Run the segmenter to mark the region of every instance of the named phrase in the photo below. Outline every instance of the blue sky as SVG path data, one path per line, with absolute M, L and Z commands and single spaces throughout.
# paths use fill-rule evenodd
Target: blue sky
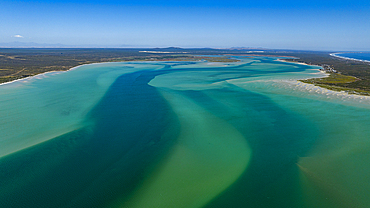
M 267 0 L 253 1 L 220 0 L 206 1 L 184 0 L 172 1 L 120 1 L 116 0 L 104 1 L 71 0 L 59 1 L 40 0 L 36 1 L 16 1 L 0 0 L 0 43 L 14 42 L 12 41 L 73 45 L 119 46 L 134 47 L 166 47 L 170 46 L 187 47 L 213 47 L 217 48 L 234 47 L 258 47 L 280 49 L 337 50 L 370 50 L 370 1 L 327 1 L 323 0 L 299 1 L 271 1 Z

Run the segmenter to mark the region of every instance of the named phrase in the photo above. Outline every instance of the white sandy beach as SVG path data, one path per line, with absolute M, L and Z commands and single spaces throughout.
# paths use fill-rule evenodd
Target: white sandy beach
M 281 59 L 277 59 L 276 61 L 288 63 L 291 63 L 304 65 L 308 65 L 309 64 L 297 62 L 292 62 Z
M 369 63 L 370 63 L 370 61 L 357 59 L 345 57 L 338 55 L 336 54 L 342 54 L 340 53 L 334 53 L 329 55 L 337 58 L 339 58 L 349 60 L 362 62 Z
M 0 86 L 5 85 L 6 85 L 19 82 L 26 82 L 32 79 L 38 79 L 45 78 L 46 75 L 51 74 L 57 74 L 66 72 L 70 71 L 75 70 L 80 67 L 87 65 L 105 64 L 106 63 L 116 63 L 114 62 L 100 62 L 98 63 L 94 63 L 84 64 L 76 66 L 64 71 L 51 71 L 45 72 L 31 76 L 19 79 L 13 80 L 8 82 L 0 83 Z

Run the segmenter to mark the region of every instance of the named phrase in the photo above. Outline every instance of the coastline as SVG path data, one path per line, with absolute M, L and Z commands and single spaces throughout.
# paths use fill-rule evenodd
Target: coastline
M 334 85 L 334 87 L 329 85 L 325 88 L 325 84 L 319 83 L 309 83 L 304 81 L 308 81 L 318 79 L 323 79 L 330 78 L 331 74 L 326 71 L 325 71 L 318 69 L 319 72 L 323 73 L 323 77 L 314 78 L 310 78 L 302 80 L 295 80 L 299 83 L 301 83 L 305 85 L 305 86 L 310 85 L 313 87 L 317 87 L 321 89 L 320 91 L 326 91 L 326 93 L 331 93 L 335 95 L 336 95 L 357 96 L 362 99 L 364 98 L 366 99 L 370 98 L 370 95 L 366 94 L 360 94 L 360 92 L 356 90 L 358 89 L 340 87 Z M 304 63 L 292 62 L 280 59 L 277 59 L 277 61 L 306 65 L 321 67 L 317 65 L 311 65 Z M 334 89 L 338 88 L 337 89 L 337 90 Z
M 169 60 L 160 61 L 156 60 L 153 61 L 149 60 L 145 60 L 143 61 L 111 61 L 99 62 L 84 64 L 73 67 L 67 70 L 55 71 L 49 71 L 22 78 L 2 83 L 0 83 L 0 86 L 6 85 L 31 79 L 37 78 L 38 76 L 42 76 L 49 73 L 62 73 L 77 69 L 78 68 L 87 65 L 103 64 L 112 63 L 128 63 L 133 62 L 138 63 L 143 62 L 141 63 L 148 62 L 165 62 Z M 175 60 L 180 62 L 183 60 Z M 218 61 L 212 61 L 216 63 Z M 205 61 L 212 62 L 208 60 L 207 60 Z M 183 61 L 187 61 L 189 60 L 185 60 Z M 225 63 L 227 63 L 226 61 Z
M 13 80 L 8 82 L 0 83 L 0 86 L 6 85 L 18 82 L 25 81 L 25 80 L 37 78 L 38 76 L 42 76 L 50 73 L 61 72 L 67 72 L 65 71 L 47 71 L 49 72 L 45 72 L 31 76 L 29 76 L 24 78 Z M 71 69 L 67 70 L 68 71 Z
M 307 85 L 307 84 L 327 90 L 336 94 L 339 93 L 350 95 L 362 96 L 363 97 L 370 98 L 370 93 L 367 91 L 361 90 L 354 88 L 342 87 L 344 86 L 331 85 L 325 82 L 327 80 L 333 79 L 332 75 L 334 75 L 331 73 L 319 70 L 322 72 L 324 76 L 323 77 L 313 78 L 304 79 L 300 80 L 296 80 L 296 81 Z M 339 80 L 342 78 L 333 78 Z M 337 74 L 333 74 L 335 75 L 337 75 Z
M 344 99 L 358 100 L 355 102 L 370 101 L 370 96 L 365 95 L 353 94 L 349 93 L 345 91 L 336 91 L 312 84 L 303 82 L 299 80 L 295 80 L 297 81 L 286 81 L 289 83 L 295 86 L 301 90 L 301 91 L 305 91 L 308 93 L 313 93 L 324 96 L 327 96 L 327 98 L 333 99 L 337 98 Z M 334 97 L 328 97 L 329 95 Z
M 277 59 L 276 61 L 284 62 L 287 63 L 291 63 L 310 66 L 320 67 L 322 69 L 322 66 L 311 64 L 309 64 L 301 62 L 297 62 L 289 61 L 282 59 Z M 293 58 L 298 59 L 300 58 L 293 57 L 289 57 L 287 58 Z M 326 71 L 322 70 L 318 69 L 318 70 L 326 73 Z
M 329 55 L 331 56 L 342 59 L 354 61 L 363 62 L 369 64 L 370 64 L 370 61 L 366 60 L 364 60 L 352 58 L 344 57 L 336 54 L 343 54 L 341 53 L 333 53 Z
M 98 62 L 96 63 L 92 63 L 84 64 L 76 66 L 64 71 L 49 71 L 38 74 L 31 76 L 26 77 L 24 78 L 13 80 L 8 82 L 0 83 L 0 86 L 6 85 L 23 81 L 30 79 L 32 79 L 51 73 L 49 74 L 56 73 L 63 73 L 74 70 L 80 67 L 87 65 L 103 64 L 108 63 L 118 63 L 116 62 Z
M 19 82 L 25 81 L 29 79 L 34 79 L 38 77 L 43 76 L 47 74 L 60 73 L 62 73 L 70 71 L 75 70 L 80 67 L 87 65 L 105 64 L 110 63 L 118 63 L 116 62 L 95 62 L 97 63 L 92 63 L 84 64 L 76 66 L 64 71 L 51 71 L 45 72 L 31 76 L 19 79 L 13 80 L 8 82 L 0 83 L 0 87 L 6 85 L 13 84 Z M 308 83 L 304 82 L 301 80 L 296 80 L 297 82 L 302 83 L 306 85 L 310 85 L 321 88 L 321 89 L 330 91 L 334 93 L 334 94 L 341 93 L 339 94 L 354 95 L 359 96 L 367 98 L 370 97 L 369 95 L 361 95 L 353 93 L 350 93 L 346 91 L 340 90 L 342 91 L 338 91 L 328 88 L 326 88 L 322 86 L 319 85 L 321 84 Z M 294 62 L 289 61 L 279 58 L 279 59 L 274 60 L 278 62 L 289 63 L 297 64 L 311 66 L 319 67 L 321 66 L 315 65 L 311 65 L 306 63 Z M 330 73 L 324 71 L 317 68 L 318 72 L 324 73 L 322 75 L 324 76 L 317 78 L 328 78 L 330 75 Z M 342 57 L 335 55 L 337 53 L 329 55 L 339 58 L 348 59 L 352 60 L 354 59 Z M 137 62 L 159 62 L 157 61 L 134 61 Z M 307 78 L 309 79 L 305 79 L 305 80 L 316 79 L 314 78 Z M 354 89 L 348 88 L 348 89 L 349 91 Z M 286 57 L 289 58 L 294 58 L 292 57 Z M 370 63 L 370 61 L 367 62 Z M 121 61 L 124 62 L 126 61 Z
M 291 63 L 304 65 L 308 65 L 310 64 L 308 64 L 299 62 L 295 62 L 289 61 L 282 59 L 277 59 L 276 61 L 284 62 L 287 63 Z M 311 65 L 309 66 L 318 66 L 316 65 Z M 295 57 L 288 57 L 291 58 L 297 58 Z

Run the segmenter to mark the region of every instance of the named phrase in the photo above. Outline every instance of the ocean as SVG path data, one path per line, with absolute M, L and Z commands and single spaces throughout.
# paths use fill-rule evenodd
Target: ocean
M 271 57 L 234 57 L 241 61 L 230 63 L 190 62 L 142 62 L 108 63 L 84 65 L 66 72 L 52 72 L 0 86 L 0 207 L 208 207 L 285 207 L 370 207 L 370 183 L 368 183 L 370 151 L 370 98 L 331 91 L 296 81 L 302 79 L 326 76 L 315 66 L 283 62 Z
M 340 57 L 352 59 L 357 59 L 355 60 L 370 62 L 370 52 L 363 52 L 359 53 L 336 53 L 335 55 L 339 56 Z

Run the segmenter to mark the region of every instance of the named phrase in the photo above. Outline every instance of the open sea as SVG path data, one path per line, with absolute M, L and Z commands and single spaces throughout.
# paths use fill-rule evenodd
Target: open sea
M 355 60 L 370 62 L 370 52 L 362 52 L 360 53 L 338 53 L 336 54 L 337 56 L 351 59 L 357 59 Z
M 137 62 L 93 64 L 81 66 L 66 72 L 51 72 L 0 86 L 0 208 L 17 207 L 37 208 L 64 207 L 163 208 L 200 207 L 307 208 L 370 207 L 370 98 L 331 91 L 296 81 L 302 79 L 326 76 L 317 67 L 278 61 L 270 57 L 235 57 L 241 61 L 230 63 L 191 62 Z

